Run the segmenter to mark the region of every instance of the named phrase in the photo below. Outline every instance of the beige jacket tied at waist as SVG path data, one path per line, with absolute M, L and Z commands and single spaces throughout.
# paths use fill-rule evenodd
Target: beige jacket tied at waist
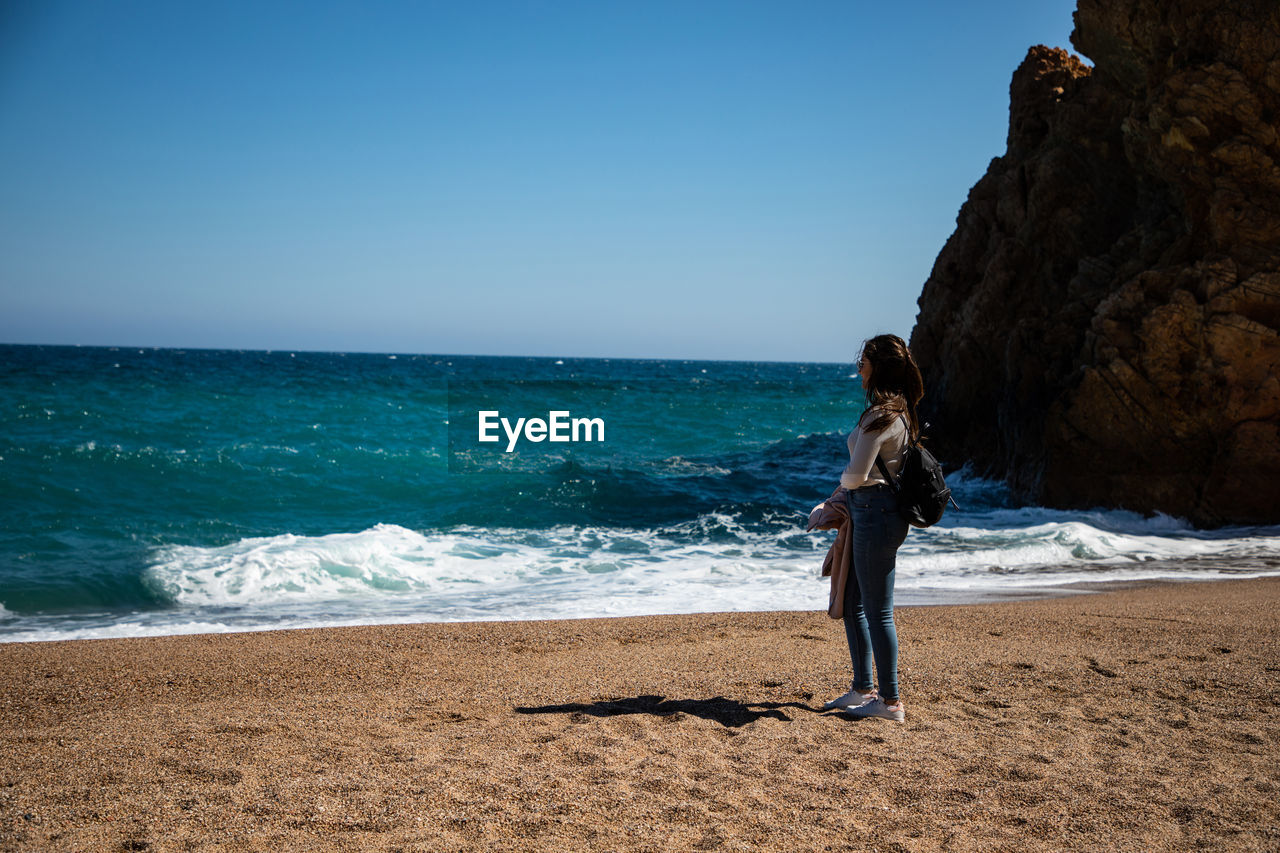
M 831 578 L 828 614 L 833 619 L 842 619 L 845 588 L 852 561 L 852 535 L 846 489 L 842 486 L 837 488 L 827 500 L 813 508 L 808 519 L 807 531 L 837 529 L 837 536 L 827 553 L 822 566 L 821 576 Z

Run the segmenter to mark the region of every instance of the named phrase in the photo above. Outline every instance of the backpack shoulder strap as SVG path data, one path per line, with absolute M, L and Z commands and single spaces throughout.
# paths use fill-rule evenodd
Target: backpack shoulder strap
M 900 487 L 899 481 L 890 474 L 880 454 L 878 453 L 875 460 L 875 464 L 882 475 L 895 493 L 899 491 Z M 905 415 L 900 415 L 906 435 L 904 444 L 904 448 L 911 446 L 910 433 L 910 427 L 906 420 Z
M 875 460 L 876 466 L 891 488 L 896 494 L 899 490 L 899 485 L 896 479 L 890 475 L 884 462 L 878 453 Z

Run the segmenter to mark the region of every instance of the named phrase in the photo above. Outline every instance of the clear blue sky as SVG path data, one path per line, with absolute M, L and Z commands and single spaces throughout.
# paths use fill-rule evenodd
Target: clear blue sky
M 842 361 L 870 334 L 911 331 L 921 287 L 971 186 L 1004 150 L 1010 75 L 1033 43 L 1067 47 L 1074 2 L 1055 0 L 976 2 L 664 2 L 169 2 L 165 0 L 4 0 L 0 5 L 0 342 L 407 352 Z

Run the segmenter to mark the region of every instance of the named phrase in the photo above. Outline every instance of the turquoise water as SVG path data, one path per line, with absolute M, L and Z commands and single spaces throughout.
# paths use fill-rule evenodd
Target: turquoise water
M 831 534 L 802 532 L 808 511 L 832 491 L 847 457 L 843 438 L 861 411 L 861 392 L 850 365 L 3 346 L 0 360 L 0 639 L 21 640 L 377 622 L 570 617 L 706 610 L 824 609 L 826 588 L 815 576 Z M 953 478 L 962 507 L 936 529 L 914 532 L 902 552 L 898 584 L 908 600 L 945 600 L 958 594 L 1148 576 L 1202 577 L 1280 572 L 1274 527 L 1199 532 L 1174 519 L 1111 512 L 1067 513 L 1015 505 L 1000 486 L 960 475 Z M 602 420 L 604 441 L 493 443 L 478 442 L 477 413 L 483 409 L 526 419 L 558 410 Z

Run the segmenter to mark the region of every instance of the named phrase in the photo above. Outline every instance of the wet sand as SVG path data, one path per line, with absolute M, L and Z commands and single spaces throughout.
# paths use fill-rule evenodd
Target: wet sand
M 723 614 L 550 622 L 438 624 L 0 645 L 0 850 L 1063 850 L 1280 850 L 1280 579 L 1154 586 L 1047 600 L 898 610 L 906 723 L 849 720 L 820 707 L 848 687 L 849 667 L 841 625 L 820 613 Z

